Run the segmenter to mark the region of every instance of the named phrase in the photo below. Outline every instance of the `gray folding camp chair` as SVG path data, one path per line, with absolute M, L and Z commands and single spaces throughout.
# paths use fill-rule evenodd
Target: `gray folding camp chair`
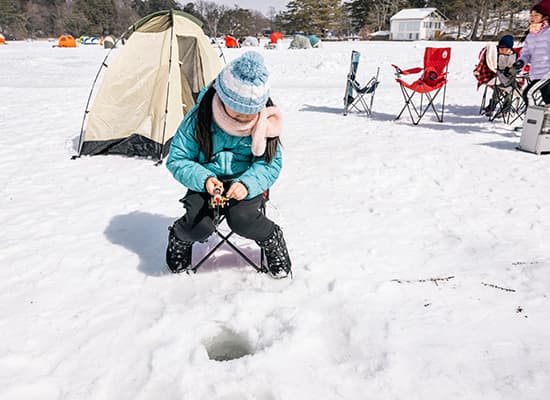
M 376 89 L 379 84 L 379 68 L 377 68 L 376 76 L 372 77 L 363 87 L 356 79 L 358 66 L 359 65 L 360 53 L 354 50 L 353 49 L 351 56 L 350 69 L 347 78 L 344 99 L 344 107 L 343 114 L 347 115 L 350 110 L 354 109 L 359 112 L 363 112 L 369 115 L 372 113 L 373 102 Z

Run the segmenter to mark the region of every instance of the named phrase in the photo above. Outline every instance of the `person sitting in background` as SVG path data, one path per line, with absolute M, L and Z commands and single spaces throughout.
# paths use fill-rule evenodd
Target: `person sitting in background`
M 534 96 L 537 92 L 541 93 L 544 103 L 550 104 L 550 31 L 549 27 L 550 5 L 550 0 L 543 0 L 533 6 L 530 13 L 529 26 L 529 32 L 527 36 L 519 59 L 515 62 L 513 67 L 518 71 L 527 64 L 531 64 L 529 73 L 531 81 L 525 88 L 523 92 L 523 97 L 526 103 L 531 105 L 535 104 L 535 100 Z
M 513 86 L 516 82 L 515 74 L 513 70 L 513 66 L 517 59 L 517 55 L 514 51 L 514 38 L 510 35 L 504 35 L 499 41 L 497 45 L 497 63 L 495 88 L 488 106 L 485 109 L 485 115 L 490 116 L 494 111 L 498 101 L 503 92 L 507 93 L 504 102 L 503 110 L 506 111 L 506 104 L 510 105 L 512 101 L 512 94 Z

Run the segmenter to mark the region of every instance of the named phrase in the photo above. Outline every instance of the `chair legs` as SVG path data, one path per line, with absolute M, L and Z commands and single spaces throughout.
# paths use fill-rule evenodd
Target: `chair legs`
M 399 119 L 405 110 L 408 110 L 409 114 L 414 125 L 417 125 L 429 109 L 433 110 L 438 121 L 443 123 L 445 93 L 445 86 L 440 88 L 433 94 L 426 92 L 418 93 L 419 97 L 419 103 L 414 103 L 414 97 L 417 92 L 413 91 L 408 92 L 402 85 L 400 86 L 405 102 L 405 104 L 395 119 Z M 442 88 L 444 92 L 442 105 L 440 110 L 436 109 L 434 102 Z
M 360 94 L 347 105 L 345 107 L 344 111 L 344 115 L 348 115 L 346 114 L 353 109 L 359 112 L 364 112 L 369 117 L 372 113 L 372 105 L 374 96 L 372 95 L 369 102 L 367 102 L 363 95 Z
M 346 96 L 344 100 L 344 108 L 343 115 L 346 116 L 353 108 L 360 113 L 364 112 L 368 116 L 372 115 L 373 102 L 376 89 L 379 84 L 379 67 L 376 73 L 364 87 L 362 87 L 354 80 L 352 80 L 348 75 L 348 81 L 346 87 Z
M 480 106 L 479 113 L 481 115 L 485 114 L 487 106 L 488 107 L 489 106 L 488 101 L 490 101 L 490 97 L 489 99 L 488 94 L 489 87 L 488 85 L 484 85 L 484 89 Z
M 233 243 L 230 239 L 234 234 L 233 230 L 226 234 L 225 234 L 219 230 L 220 225 L 225 219 L 224 215 L 217 221 L 215 233 L 220 240 L 216 245 L 212 248 L 191 268 L 189 270 L 195 273 L 222 245 L 226 244 L 241 257 L 252 267 L 258 272 L 264 273 L 268 271 L 265 264 L 265 253 L 263 249 L 259 247 L 260 255 L 260 260 L 259 264 L 255 262 Z M 265 215 L 265 206 L 262 206 L 261 211 Z
M 523 120 L 526 110 L 526 106 L 519 90 L 520 89 L 514 88 L 510 91 L 495 87 L 495 91 L 491 101 L 493 108 L 492 112 L 489 118 L 490 122 L 501 118 L 505 124 L 512 124 L 518 120 Z

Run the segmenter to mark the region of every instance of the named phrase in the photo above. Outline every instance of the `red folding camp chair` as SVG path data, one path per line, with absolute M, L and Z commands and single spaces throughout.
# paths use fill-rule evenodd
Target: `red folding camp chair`
M 398 120 L 407 108 L 414 126 L 418 124 L 427 111 L 431 108 L 434 112 L 438 121 L 443 122 L 444 107 L 447 81 L 448 68 L 451 52 L 451 48 L 431 48 L 429 47 L 425 49 L 423 68 L 417 67 L 403 70 L 396 65 L 392 64 L 395 69 L 396 79 L 400 86 L 405 102 L 405 104 L 396 118 Z M 402 75 L 418 74 L 422 72 L 421 77 L 412 83 L 408 83 L 401 79 Z M 443 92 L 443 99 L 440 111 L 435 107 L 434 102 L 441 91 Z M 419 96 L 419 102 L 415 102 Z

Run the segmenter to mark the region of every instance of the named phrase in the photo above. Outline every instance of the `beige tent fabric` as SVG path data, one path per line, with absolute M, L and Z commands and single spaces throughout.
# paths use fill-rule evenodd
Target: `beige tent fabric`
M 173 136 L 184 115 L 194 104 L 192 93 L 196 93 L 217 76 L 222 67 L 220 59 L 199 26 L 183 16 L 174 15 L 174 33 L 166 21 L 170 22 L 170 13 L 152 18 L 134 32 L 105 69 L 102 83 L 96 95 L 89 113 L 85 133 L 85 141 L 106 141 L 125 138 L 133 134 L 138 134 L 150 139 L 157 143 L 164 144 Z M 172 66 L 169 65 L 171 42 L 172 44 Z
M 222 68 L 220 58 L 212 46 L 208 37 L 203 33 L 201 28 L 191 21 L 183 17 L 175 18 L 175 31 L 177 36 L 191 36 L 196 37 L 198 50 L 200 54 L 200 59 L 202 75 L 204 81 L 201 85 L 201 89 L 203 87 L 215 78 Z
M 171 17 L 169 13 L 157 16 L 152 18 L 143 25 L 139 27 L 136 31 L 141 32 L 146 32 L 150 33 L 157 32 L 163 32 L 171 28 L 172 24 Z
M 169 50 L 170 31 L 146 34 L 135 32 L 117 56 L 107 68 L 100 88 L 95 98 L 89 114 L 86 132 L 86 140 L 107 140 L 123 138 L 135 133 L 151 138 L 160 143 L 158 121 L 160 114 L 164 114 L 166 99 L 166 85 L 162 83 L 167 81 L 168 69 L 168 57 L 165 53 Z M 150 51 L 144 52 L 144 47 Z

